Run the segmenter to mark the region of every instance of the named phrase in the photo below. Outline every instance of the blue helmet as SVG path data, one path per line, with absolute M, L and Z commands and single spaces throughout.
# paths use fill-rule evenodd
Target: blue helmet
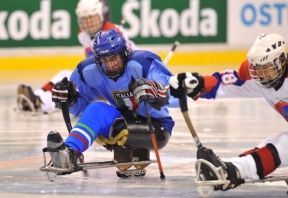
M 123 36 L 118 32 L 114 29 L 110 29 L 112 30 L 105 31 L 101 31 L 96 34 L 93 47 L 95 57 L 97 65 L 99 68 L 103 73 L 111 78 L 116 78 L 120 76 L 124 71 L 126 66 L 127 57 L 129 53 L 129 51 L 126 46 L 126 42 Z M 109 66 L 103 62 L 103 57 L 107 57 L 119 54 L 122 59 L 122 60 L 119 64 L 114 67 Z

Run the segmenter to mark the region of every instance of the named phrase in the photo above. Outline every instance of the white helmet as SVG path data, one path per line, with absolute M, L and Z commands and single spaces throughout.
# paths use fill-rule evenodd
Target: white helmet
M 284 73 L 286 68 L 287 62 L 286 46 L 283 37 L 278 34 L 260 34 L 254 42 L 252 46 L 247 54 L 247 58 L 250 64 L 249 71 L 251 78 L 257 81 L 261 85 L 267 88 L 275 87 L 279 84 L 280 80 Z
M 100 30 L 103 25 L 104 20 L 103 17 L 103 5 L 101 1 L 99 0 L 80 0 L 77 5 L 76 12 L 76 14 L 78 18 L 78 22 L 81 29 L 82 30 L 86 32 L 93 38 L 98 31 Z

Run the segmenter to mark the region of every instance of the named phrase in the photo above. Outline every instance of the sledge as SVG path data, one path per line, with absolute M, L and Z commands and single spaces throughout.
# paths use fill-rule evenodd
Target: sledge
M 207 161 L 202 159 L 198 159 L 195 164 L 196 176 L 195 182 L 196 188 L 201 197 L 211 197 L 213 193 L 215 188 L 218 186 L 222 186 L 229 185 L 230 181 L 222 177 L 224 176 L 223 169 L 220 167 L 216 167 L 211 163 Z M 245 179 L 244 185 L 245 184 L 262 183 L 283 181 L 284 182 L 288 185 L 288 176 L 282 176 L 270 175 L 272 176 L 268 176 L 263 179 Z M 219 180 L 208 180 L 204 181 L 203 177 L 200 172 L 200 167 L 201 163 L 204 163 L 210 167 L 214 172 L 218 179 Z
M 83 175 L 88 176 L 87 170 L 92 169 L 101 169 L 106 168 L 117 167 L 119 170 L 116 171 L 116 175 L 121 178 L 126 178 L 132 176 L 145 176 L 146 172 L 146 171 L 142 168 L 147 166 L 152 163 L 156 163 L 156 160 L 138 161 L 134 161 L 122 163 L 118 163 L 118 162 L 112 160 L 110 161 L 88 162 L 79 162 L 79 161 L 75 164 L 73 168 L 63 168 L 53 167 L 51 160 L 48 164 L 46 157 L 45 152 L 43 152 L 44 164 L 41 168 L 40 166 L 40 171 L 46 172 L 47 176 L 50 181 L 55 181 L 58 174 L 59 175 L 63 175 L 81 171 L 85 174 Z M 132 166 L 136 167 L 134 168 L 136 169 L 128 169 L 128 168 Z

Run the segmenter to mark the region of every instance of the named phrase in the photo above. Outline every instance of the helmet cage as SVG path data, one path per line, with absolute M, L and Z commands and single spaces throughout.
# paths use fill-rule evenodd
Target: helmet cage
M 128 52 L 125 50 L 123 52 L 115 54 L 111 54 L 106 56 L 97 57 L 96 59 L 97 65 L 101 72 L 113 79 L 114 79 L 122 75 L 125 70 L 126 66 Z
M 96 34 L 93 47 L 95 58 L 97 65 L 101 72 L 110 77 L 111 78 L 116 78 L 120 76 L 124 71 L 126 66 L 127 58 L 130 52 L 126 45 L 126 41 L 122 35 L 114 29 L 105 32 L 101 31 Z M 116 56 L 119 55 L 118 57 Z
M 287 60 L 286 47 L 284 39 L 281 35 L 274 33 L 269 34 L 262 34 L 257 37 L 247 54 L 247 58 L 250 64 L 249 68 L 249 72 L 252 79 L 262 86 L 267 88 L 276 87 L 280 82 L 282 77 L 286 70 Z
M 95 15 L 91 15 L 78 18 L 78 23 L 81 30 L 88 33 L 91 38 L 93 38 L 98 31 L 102 28 L 103 24 L 103 17 L 98 14 L 93 14 Z
M 89 34 L 91 38 L 94 38 L 95 34 L 102 28 L 104 22 L 103 13 L 103 3 L 99 0 L 80 0 L 77 5 L 77 7 L 75 11 L 77 16 L 79 26 L 81 30 L 86 32 Z

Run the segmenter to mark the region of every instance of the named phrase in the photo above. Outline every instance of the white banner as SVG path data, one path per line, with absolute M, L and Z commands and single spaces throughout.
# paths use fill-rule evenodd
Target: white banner
M 288 43 L 288 0 L 228 0 L 228 27 L 228 45 L 232 47 L 236 46 L 240 48 L 249 48 L 255 39 L 258 34 L 263 33 L 280 33 L 285 39 Z

